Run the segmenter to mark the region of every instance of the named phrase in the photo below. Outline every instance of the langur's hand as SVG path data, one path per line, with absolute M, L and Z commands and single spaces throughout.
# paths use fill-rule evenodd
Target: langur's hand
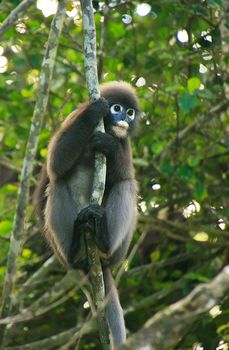
M 100 97 L 100 98 L 95 100 L 91 102 L 90 101 L 89 107 L 93 112 L 94 113 L 102 118 L 106 116 L 107 115 L 109 111 L 109 107 L 108 102 L 104 97 Z
M 111 155 L 117 151 L 118 143 L 117 145 L 117 140 L 112 136 L 106 133 L 105 133 L 98 131 L 93 134 L 90 141 L 90 145 L 93 150 L 100 152 L 107 156 Z

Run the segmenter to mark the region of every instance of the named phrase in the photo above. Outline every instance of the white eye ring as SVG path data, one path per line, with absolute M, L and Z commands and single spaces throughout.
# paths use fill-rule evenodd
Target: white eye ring
M 128 110 L 127 108 L 127 113 L 128 117 L 132 120 L 134 120 L 135 116 L 135 110 L 133 108 L 129 108 Z
M 113 114 L 117 114 L 121 112 L 122 112 L 123 108 L 120 104 L 115 104 L 110 107 L 110 112 Z

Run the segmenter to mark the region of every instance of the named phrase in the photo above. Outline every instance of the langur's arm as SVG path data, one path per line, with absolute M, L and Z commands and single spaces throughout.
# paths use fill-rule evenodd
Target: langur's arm
M 120 246 L 124 241 L 129 242 L 135 227 L 137 210 L 136 209 L 136 205 L 137 187 L 134 178 L 134 169 L 133 171 L 131 152 L 129 140 L 118 140 L 117 138 L 105 133 L 98 132 L 93 135 L 91 142 L 93 148 L 105 154 L 108 162 L 107 173 L 107 187 L 102 205 L 105 209 L 105 216 L 107 225 L 103 225 L 105 230 L 99 230 L 102 236 L 97 239 L 97 245 L 101 240 L 103 246 L 107 248 L 102 250 L 109 255 L 112 255 Z M 127 244 L 124 245 L 128 248 Z M 104 231 L 104 236 L 102 233 Z
M 107 159 L 107 178 L 111 184 L 113 183 L 128 179 L 134 178 L 134 169 L 132 163 L 132 154 L 129 139 L 120 140 L 113 136 L 107 133 L 103 133 L 99 131 L 94 134 L 91 139 L 91 144 L 93 149 L 104 154 Z
M 51 180 L 54 179 L 63 177 L 72 167 L 75 163 L 88 143 L 89 139 L 98 123 L 108 112 L 108 104 L 104 98 L 100 98 L 86 106 L 80 111 L 73 112 L 62 125 L 61 129 L 51 140 L 48 151 L 47 168 L 48 174 Z

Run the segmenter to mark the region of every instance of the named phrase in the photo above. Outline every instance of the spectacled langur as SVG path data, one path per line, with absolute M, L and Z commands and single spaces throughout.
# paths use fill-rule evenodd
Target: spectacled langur
M 101 85 L 101 98 L 92 102 L 83 104 L 66 118 L 62 124 L 60 129 L 52 138 L 48 148 L 47 164 L 43 167 L 41 179 L 35 193 L 38 215 L 44 229 L 45 238 L 61 262 L 67 267 L 88 270 L 83 232 L 89 231 L 93 233 L 95 241 L 101 253 L 101 259 L 104 277 L 106 295 L 110 297 L 105 312 L 112 337 L 113 346 L 117 346 L 125 342 L 126 334 L 123 312 L 120 304 L 118 294 L 111 274 L 110 268 L 119 262 L 126 254 L 136 225 L 136 203 L 137 189 L 132 161 L 132 154 L 130 144 L 130 137 L 135 129 L 140 112 L 138 99 L 134 90 L 128 83 L 115 81 Z M 107 168 L 104 197 L 101 205 L 90 204 L 95 162 L 94 152 L 101 152 L 106 156 Z M 104 121 L 105 133 L 99 132 L 94 133 L 95 127 L 102 118 Z

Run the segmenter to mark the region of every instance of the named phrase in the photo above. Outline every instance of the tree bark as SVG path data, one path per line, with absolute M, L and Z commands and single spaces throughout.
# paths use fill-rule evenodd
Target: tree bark
M 174 347 L 198 317 L 200 315 L 208 311 L 219 302 L 223 299 L 222 298 L 228 295 L 229 287 L 229 264 L 209 283 L 199 285 L 186 297 L 164 309 L 148 320 L 142 328 L 128 339 L 126 343 L 119 348 L 121 350 L 139 350 L 143 349 L 152 350 L 166 350 L 173 349 Z
M 104 308 L 105 292 L 102 269 L 99 256 L 98 250 L 93 239 L 89 233 L 86 233 L 86 240 L 88 259 L 90 270 L 90 278 L 92 286 L 93 296 L 93 301 L 98 311 L 98 325 L 101 343 L 102 343 L 103 349 L 111 349 L 108 325 L 105 316 Z M 82 0 L 81 5 L 83 13 L 84 37 L 85 68 L 86 78 L 90 100 L 96 99 L 100 97 L 97 68 L 96 53 L 96 32 L 94 20 L 94 16 L 92 2 L 91 0 Z M 101 204 L 105 187 L 106 167 L 106 158 L 101 154 L 96 154 L 95 159 L 95 170 L 93 188 L 91 202 Z M 103 122 L 101 122 L 95 130 L 104 132 Z

